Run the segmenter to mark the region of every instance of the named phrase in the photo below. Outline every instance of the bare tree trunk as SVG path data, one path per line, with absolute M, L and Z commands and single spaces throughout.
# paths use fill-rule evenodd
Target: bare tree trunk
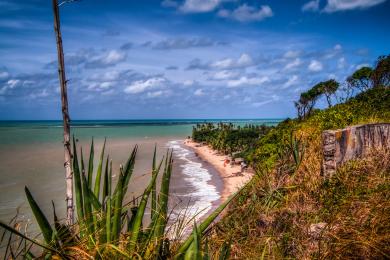
M 71 166 L 71 161 L 72 157 L 70 141 L 70 121 L 68 109 L 67 88 L 67 83 L 65 75 L 64 55 L 63 52 L 62 40 L 60 28 L 60 22 L 58 2 L 57 0 L 53 0 L 54 26 L 54 30 L 56 35 L 56 39 L 58 56 L 58 73 L 61 91 L 62 113 L 63 117 L 64 137 L 64 165 L 65 169 L 66 189 L 67 223 L 71 226 L 74 222 L 73 194 L 73 174 Z

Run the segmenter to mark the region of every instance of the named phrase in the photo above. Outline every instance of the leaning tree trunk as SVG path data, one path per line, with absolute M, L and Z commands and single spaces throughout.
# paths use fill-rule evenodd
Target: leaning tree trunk
M 71 166 L 71 158 L 72 158 L 70 142 L 70 121 L 68 109 L 67 88 L 67 83 L 65 75 L 65 71 L 64 58 L 60 25 L 59 9 L 57 0 L 53 0 L 54 26 L 54 30 L 56 35 L 56 39 L 58 56 L 58 73 L 60 85 L 61 93 L 62 113 L 63 119 L 64 135 L 64 165 L 65 169 L 66 189 L 67 220 L 68 225 L 72 225 L 74 221 L 73 194 L 73 174 Z

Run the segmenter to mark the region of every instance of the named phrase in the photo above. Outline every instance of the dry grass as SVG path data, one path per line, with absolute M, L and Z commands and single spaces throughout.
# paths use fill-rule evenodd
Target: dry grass
M 339 169 L 337 173 L 329 180 L 325 182 L 320 173 L 321 161 L 321 141 L 318 132 L 314 127 L 310 132 L 307 127 L 304 131 L 298 131 L 308 142 L 306 154 L 302 163 L 297 170 L 292 170 L 291 158 L 282 158 L 272 172 L 259 174 L 252 182 L 251 186 L 231 206 L 227 216 L 216 226 L 211 234 L 212 248 L 220 248 L 222 241 L 232 238 L 231 258 L 236 259 L 351 259 L 384 259 L 390 256 L 390 205 L 389 201 L 390 193 L 389 177 L 390 171 L 390 151 L 375 151 L 365 159 L 350 162 Z

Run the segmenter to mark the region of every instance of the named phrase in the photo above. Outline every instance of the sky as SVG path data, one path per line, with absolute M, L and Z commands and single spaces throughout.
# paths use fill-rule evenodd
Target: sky
M 332 79 L 344 82 L 347 76 L 360 67 L 374 65 L 378 56 L 390 53 L 390 0 L 163 0 L 111 0 L 82 0 L 60 5 L 61 25 L 64 47 L 70 111 L 70 119 L 159 119 L 182 118 L 281 118 L 292 117 L 296 114 L 293 102 L 299 98 L 300 93 L 321 81 Z M 52 0 L 0 0 L 0 120 L 38 120 L 61 119 L 60 96 L 57 68 L 57 54 L 53 27 Z M 321 99 L 319 107 L 326 103 Z

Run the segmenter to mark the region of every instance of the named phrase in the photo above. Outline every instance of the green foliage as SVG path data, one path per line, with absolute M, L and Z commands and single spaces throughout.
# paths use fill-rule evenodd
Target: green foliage
M 369 67 L 362 67 L 354 72 L 351 76 L 347 78 L 347 82 L 352 86 L 361 90 L 364 91 L 372 87 L 373 85 L 372 79 L 373 69 Z
M 236 126 L 231 123 L 227 124 L 221 123 L 215 124 L 209 123 L 204 124 L 199 124 L 194 127 L 192 133 L 192 139 L 197 142 L 205 142 L 209 144 L 212 148 L 226 154 L 241 153 L 239 154 L 244 155 L 248 150 L 252 149 L 258 139 L 269 131 L 273 127 L 268 127 L 264 125 L 254 125 Z
M 131 205 L 123 203 L 128 189 L 130 178 L 133 172 L 137 150 L 137 145 L 132 151 L 124 167 L 120 167 L 119 177 L 113 190 L 112 165 L 108 155 L 104 159 L 105 147 L 105 141 L 100 156 L 94 183 L 88 181 L 93 164 L 89 163 L 87 176 L 83 157 L 82 148 L 79 156 L 76 142 L 73 137 L 73 158 L 72 165 L 74 176 L 74 183 L 76 198 L 77 223 L 74 227 L 63 224 L 58 220 L 53 203 L 54 223 L 52 227 L 26 186 L 25 190 L 27 198 L 43 235 L 45 244 L 28 237 L 12 227 L 0 222 L 0 226 L 10 233 L 10 238 L 15 235 L 44 249 L 42 256 L 49 258 L 54 256 L 64 258 L 84 259 L 93 257 L 100 259 L 105 259 L 109 257 L 132 258 L 138 256 L 144 259 L 164 259 L 170 255 L 176 255 L 179 260 L 184 256 L 191 259 L 201 259 L 202 238 L 205 231 L 228 204 L 238 193 L 234 194 L 231 198 L 222 204 L 198 226 L 195 223 L 194 234 L 181 244 L 175 246 L 177 253 L 170 246 L 169 240 L 165 234 L 169 218 L 168 211 L 169 187 L 172 170 L 172 151 L 168 151 L 165 157 L 157 165 L 156 160 L 156 148 L 153 157 L 151 180 L 140 198 L 139 203 Z M 145 213 L 147 204 L 154 201 L 154 213 L 148 226 L 144 228 Z M 158 198 L 156 198 L 156 181 L 162 168 L 163 173 Z M 89 161 L 93 163 L 94 144 L 92 140 Z M 30 251 L 31 245 L 25 248 L 25 254 L 26 258 L 32 255 Z M 103 183 L 100 182 L 103 175 Z M 9 244 L 6 248 L 12 248 Z M 90 188 L 94 186 L 94 191 Z
M 258 141 L 253 150 L 249 153 L 250 163 L 258 169 L 269 170 L 275 167 L 276 161 L 280 158 L 279 153 L 289 147 L 293 150 L 291 144 L 286 143 L 285 140 L 291 140 L 291 131 L 295 132 L 309 127 L 314 129 L 316 135 L 320 134 L 323 130 L 343 128 L 349 125 L 365 122 L 371 118 L 383 118 L 385 121 L 390 119 L 390 89 L 386 88 L 375 88 L 362 93 L 345 103 L 336 105 L 328 109 L 315 111 L 312 115 L 305 120 L 301 121 L 295 119 L 282 122 L 277 126 L 271 130 Z M 299 140 L 299 144 L 295 143 L 301 148 L 296 147 L 296 150 L 302 150 L 303 140 Z M 301 156 L 297 154 L 299 159 Z
M 350 125 L 381 122 L 390 122 L 390 89 L 385 87 L 375 87 L 359 94 L 346 102 L 324 110 L 315 110 L 304 120 L 289 119 L 282 122 L 260 138 L 249 153 L 250 163 L 255 168 L 257 173 L 252 182 L 230 206 L 230 210 L 214 229 L 215 234 L 209 239 L 212 250 L 211 254 L 216 255 L 224 240 L 231 237 L 233 242 L 231 256 L 237 259 L 332 259 L 336 258 L 351 259 L 386 259 L 390 256 L 389 237 L 389 185 L 390 159 L 388 151 L 377 150 L 364 161 L 352 162 L 340 169 L 329 181 L 325 181 L 321 173 L 321 135 L 324 130 L 343 128 Z

